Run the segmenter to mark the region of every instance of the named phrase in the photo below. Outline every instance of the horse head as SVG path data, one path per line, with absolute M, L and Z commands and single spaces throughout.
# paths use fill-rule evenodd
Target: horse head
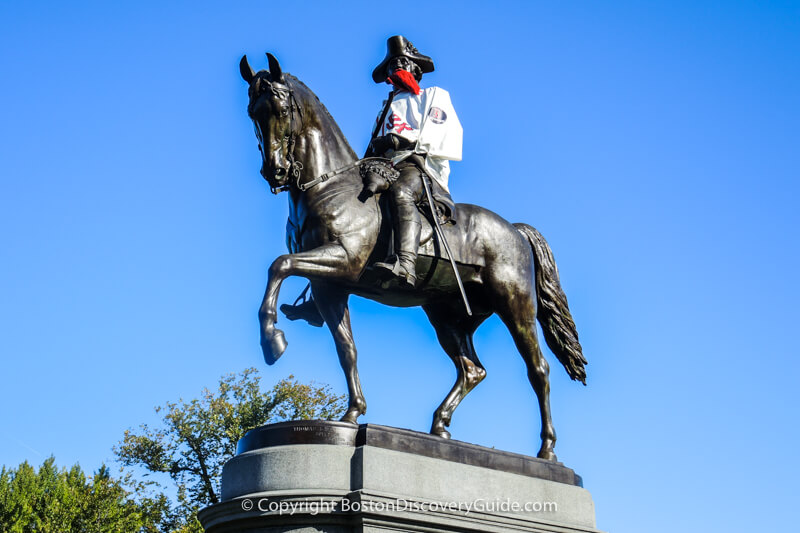
M 262 159 L 261 175 L 266 179 L 274 193 L 288 189 L 290 179 L 293 175 L 297 177 L 303 166 L 294 157 L 293 151 L 302 126 L 302 110 L 295 97 L 291 81 L 283 72 L 276 58 L 268 52 L 269 70 L 255 73 L 249 64 L 246 55 L 240 60 L 240 70 L 242 77 L 249 85 L 248 115 L 252 119 Z

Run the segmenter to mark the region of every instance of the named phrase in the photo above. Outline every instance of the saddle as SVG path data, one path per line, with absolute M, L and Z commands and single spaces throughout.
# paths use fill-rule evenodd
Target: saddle
M 469 241 L 465 225 L 469 224 L 469 216 L 475 207 L 470 204 L 458 204 L 459 224 L 450 218 L 444 223 L 440 217 L 440 225 L 456 262 L 465 265 L 476 267 L 485 266 L 485 259 L 476 247 L 474 242 Z M 417 251 L 417 255 L 447 261 L 449 257 L 441 244 L 434 228 L 429 209 L 425 201 L 416 206 L 420 212 L 421 230 L 419 247 Z M 383 197 L 379 200 L 382 216 L 382 222 L 379 237 L 368 264 L 383 260 L 394 252 L 394 226 L 389 206 L 389 199 Z
M 416 205 L 420 213 L 421 227 L 420 243 L 417 255 L 435 259 L 449 260 L 433 226 L 432 212 L 439 218 L 439 224 L 457 263 L 478 267 L 485 266 L 485 260 L 476 250 L 473 242 L 468 242 L 468 227 L 471 219 L 470 215 L 474 206 L 459 203 L 457 214 L 455 203 L 447 190 L 441 187 L 436 180 L 429 180 L 435 209 L 431 210 L 425 197 Z M 375 158 L 361 165 L 361 175 L 364 182 L 364 190 L 370 195 L 386 191 L 399 176 L 399 172 L 392 166 L 389 160 Z M 394 254 L 394 227 L 388 197 L 380 196 L 379 203 L 382 214 L 382 224 L 378 240 L 368 265 Z M 456 215 L 461 221 L 465 224 L 457 224 Z M 418 167 L 424 164 L 420 159 Z

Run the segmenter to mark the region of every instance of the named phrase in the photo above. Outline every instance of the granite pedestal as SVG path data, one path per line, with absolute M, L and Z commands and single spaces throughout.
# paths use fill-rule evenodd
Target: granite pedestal
M 223 467 L 221 502 L 198 513 L 206 533 L 260 533 L 513 532 L 597 532 L 592 497 L 582 486 L 581 478 L 562 464 L 435 437 L 428 434 L 370 424 L 358 426 L 338 422 L 310 421 L 274 424 L 253 429 L 239 442 L 237 455 Z

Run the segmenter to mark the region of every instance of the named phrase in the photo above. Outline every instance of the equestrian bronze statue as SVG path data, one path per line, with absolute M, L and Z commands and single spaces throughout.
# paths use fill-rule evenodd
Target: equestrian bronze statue
M 358 375 L 356 348 L 351 329 L 348 300 L 351 293 L 397 307 L 422 306 L 435 330 L 442 347 L 458 370 L 456 382 L 434 414 L 431 433 L 449 439 L 448 427 L 457 404 L 487 375 L 472 345 L 473 332 L 496 312 L 510 332 L 526 364 L 529 379 L 539 401 L 542 443 L 537 457 L 555 461 L 553 449 L 556 439 L 549 406 L 549 367 L 540 350 L 535 323 L 538 316 L 547 343 L 571 378 L 585 383 L 584 357 L 550 248 L 537 230 L 527 224 L 511 224 L 491 211 L 471 204 L 454 204 L 455 221 L 448 220 L 435 199 L 432 207 L 424 195 L 415 195 L 420 208 L 419 246 L 411 255 L 397 257 L 397 249 L 392 218 L 398 210 L 390 205 L 391 181 L 397 179 L 397 171 L 379 155 L 359 159 L 322 103 L 300 80 L 282 70 L 276 58 L 268 53 L 269 69 L 254 73 L 245 56 L 240 63 L 241 75 L 249 85 L 248 113 L 254 124 L 262 157 L 261 173 L 274 193 L 287 192 L 289 204 L 287 231 L 288 254 L 281 255 L 270 266 L 266 290 L 259 313 L 262 351 L 267 364 L 274 364 L 288 346 L 282 331 L 276 328 L 278 296 L 282 282 L 291 275 L 308 278 L 316 308 L 332 334 L 348 386 L 349 404 L 342 420 L 353 424 L 367 410 Z M 466 308 L 457 284 L 460 276 L 472 313 Z M 399 279 L 387 281 L 386 269 Z M 443 248 L 443 238 L 449 243 L 449 253 Z M 434 229 L 441 221 L 441 235 Z M 431 179 L 423 172 L 419 179 Z M 414 256 L 414 265 L 406 264 Z

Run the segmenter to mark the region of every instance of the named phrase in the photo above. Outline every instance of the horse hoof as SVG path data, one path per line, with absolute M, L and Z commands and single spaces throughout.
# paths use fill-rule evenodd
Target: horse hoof
M 341 417 L 340 421 L 356 425 L 358 425 L 357 419 L 362 414 L 358 410 L 352 409 L 347 411 L 347 413 L 342 417 Z
M 549 461 L 556 462 L 557 460 L 556 454 L 551 450 L 540 450 L 538 454 L 537 455 L 538 458 L 543 459 Z
M 441 438 L 446 439 L 451 439 L 451 435 L 450 432 L 445 429 L 441 428 L 443 429 L 433 430 L 430 433 Z
M 286 349 L 287 345 L 284 334 L 281 330 L 276 329 L 272 334 L 267 337 L 262 337 L 261 343 L 264 359 L 267 365 L 272 365 L 279 359 Z

